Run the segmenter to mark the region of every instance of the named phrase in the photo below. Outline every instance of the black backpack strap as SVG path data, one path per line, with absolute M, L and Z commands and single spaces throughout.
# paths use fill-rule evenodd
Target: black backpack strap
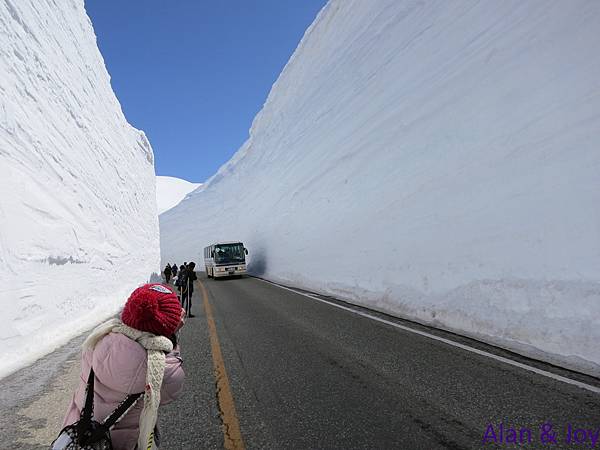
M 104 421 L 102 425 L 106 430 L 110 430 L 129 410 L 137 401 L 143 393 L 138 393 L 136 394 L 132 394 L 127 396 L 118 406 Z
M 93 415 L 94 391 L 94 379 L 95 377 L 93 369 L 94 368 L 90 368 L 90 372 L 88 378 L 86 389 L 86 397 L 84 406 L 81 412 L 80 421 L 87 422 L 91 422 Z
M 90 437 L 92 428 L 94 393 L 94 372 L 92 367 L 90 370 L 86 387 L 86 397 L 84 406 L 81 412 L 80 419 L 76 424 L 77 429 L 78 443 L 81 445 L 85 444 Z

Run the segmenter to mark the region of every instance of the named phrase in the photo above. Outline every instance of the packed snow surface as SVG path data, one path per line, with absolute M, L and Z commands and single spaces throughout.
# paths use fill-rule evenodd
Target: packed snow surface
M 469 335 L 530 355 L 600 375 L 600 354 L 600 118 L 600 1 L 545 0 L 488 2 L 469 1 L 332 0 L 318 15 L 273 87 L 262 110 L 252 124 L 249 139 L 217 174 L 173 209 L 160 216 L 162 261 L 200 259 L 203 246 L 217 240 L 243 240 L 250 253 L 251 272 L 275 281 L 334 295 L 366 306 Z
M 159 269 L 159 242 L 152 149 L 144 134 L 127 123 L 110 85 L 110 81 L 82 0 L 51 2 L 32 0 L 6 0 L 0 3 L 0 196 L 0 359 L 0 377 L 51 350 L 69 338 L 116 312 L 131 290 Z
M 156 191 L 157 207 L 159 215 L 177 205 L 189 193 L 200 186 L 200 183 L 192 183 L 182 179 L 168 176 L 156 176 Z

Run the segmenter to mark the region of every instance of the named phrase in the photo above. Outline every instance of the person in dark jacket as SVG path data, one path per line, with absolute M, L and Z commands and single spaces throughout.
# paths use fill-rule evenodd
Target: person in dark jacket
M 185 268 L 182 264 L 179 268 L 178 272 L 178 276 L 176 281 L 175 284 L 177 286 L 179 294 L 180 299 L 181 299 L 181 295 L 182 287 L 185 276 Z
M 195 317 L 192 313 L 192 298 L 194 287 L 193 283 L 197 280 L 197 276 L 194 270 L 195 266 L 195 262 L 190 262 L 185 269 L 184 276 L 181 282 L 182 284 L 181 288 L 182 290 L 182 303 L 184 307 L 188 314 L 188 317 Z
M 169 282 L 172 274 L 172 270 L 171 267 L 167 262 L 167 264 L 164 269 L 164 275 L 167 285 Z
M 172 274 L 174 278 L 176 277 L 178 272 L 178 268 L 176 264 L 174 262 L 172 265 Z

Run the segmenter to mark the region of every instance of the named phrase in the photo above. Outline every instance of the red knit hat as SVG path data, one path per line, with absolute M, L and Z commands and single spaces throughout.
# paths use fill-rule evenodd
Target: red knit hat
M 121 315 L 121 319 L 124 324 L 141 331 L 146 331 L 158 335 L 169 336 L 173 334 L 180 322 L 182 309 L 177 296 L 172 290 L 161 284 L 146 284 L 133 291 L 126 303 Z

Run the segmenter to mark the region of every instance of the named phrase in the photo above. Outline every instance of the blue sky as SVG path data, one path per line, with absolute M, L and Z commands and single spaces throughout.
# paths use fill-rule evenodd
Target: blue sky
M 262 106 L 272 85 L 326 0 L 125 0 L 85 0 L 86 10 L 92 21 L 105 62 L 112 79 L 112 84 L 129 122 L 146 132 L 154 148 L 156 174 L 174 176 L 196 182 L 203 182 L 231 157 L 246 139 L 253 119 Z

